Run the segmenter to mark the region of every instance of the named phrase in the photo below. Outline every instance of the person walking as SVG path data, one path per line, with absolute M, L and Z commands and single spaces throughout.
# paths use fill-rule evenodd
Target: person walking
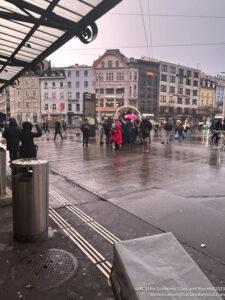
M 34 144 L 34 140 L 33 139 L 37 137 L 41 137 L 42 136 L 42 132 L 40 127 L 37 125 L 35 125 L 37 132 L 32 132 L 33 125 L 29 122 L 27 121 L 22 123 L 22 130 L 20 133 L 21 147 L 20 145 L 19 152 L 19 157 L 22 158 L 36 158 L 37 156 L 37 154 L 38 146 Z
M 142 136 L 144 143 L 143 142 L 144 147 L 143 152 L 147 153 L 148 151 L 149 153 L 148 144 L 149 144 L 150 132 L 152 129 L 152 123 L 145 117 L 147 116 L 142 116 L 142 119 L 140 127 L 141 129 Z
M 130 119 L 127 119 L 126 123 L 125 132 L 125 143 L 127 144 L 131 144 L 132 140 L 132 131 L 133 125 Z
M 83 148 L 84 146 L 85 144 L 87 148 L 88 146 L 88 142 L 90 134 L 90 125 L 87 118 L 86 118 L 82 123 L 80 127 L 81 132 L 82 130 L 83 136 Z
M 67 124 L 65 120 L 64 120 L 62 124 L 63 129 L 65 134 L 66 134 L 67 130 Z
M 48 120 L 45 124 L 45 132 L 46 134 L 47 130 L 50 135 L 49 126 Z
M 20 129 L 17 124 L 16 120 L 14 118 L 10 118 L 9 121 L 9 126 L 8 126 L 4 129 L 3 136 L 6 140 L 7 148 L 8 151 L 9 149 L 10 162 L 12 162 L 14 160 L 18 159 L 19 155 L 20 137 Z
M 61 124 L 59 120 L 58 119 L 55 123 L 55 134 L 53 140 L 55 140 L 58 133 L 60 136 L 62 141 L 63 139 L 61 131 Z
M 165 131 L 164 138 L 164 145 L 165 143 L 169 144 L 167 143 L 172 142 L 172 131 L 173 127 L 172 123 L 168 120 L 167 120 L 164 127 Z
M 104 144 L 103 140 L 104 132 L 104 117 L 101 117 L 98 123 L 98 128 L 100 140 L 100 145 Z

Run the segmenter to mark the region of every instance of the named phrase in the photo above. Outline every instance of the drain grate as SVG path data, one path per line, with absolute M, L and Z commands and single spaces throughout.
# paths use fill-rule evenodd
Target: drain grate
M 14 281 L 21 286 L 27 287 L 34 288 L 38 290 L 43 290 L 50 289 L 59 285 L 63 283 L 69 279 L 75 272 L 78 266 L 78 262 L 76 258 L 69 253 L 65 251 L 57 249 L 48 249 L 40 253 L 35 253 L 25 257 L 18 262 L 16 266 L 12 270 L 12 276 Z

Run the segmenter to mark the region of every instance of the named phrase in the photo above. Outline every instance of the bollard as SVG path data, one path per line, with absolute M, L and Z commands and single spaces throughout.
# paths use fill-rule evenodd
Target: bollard
M 6 193 L 6 153 L 5 149 L 1 148 L 0 149 L 0 196 L 4 196 Z

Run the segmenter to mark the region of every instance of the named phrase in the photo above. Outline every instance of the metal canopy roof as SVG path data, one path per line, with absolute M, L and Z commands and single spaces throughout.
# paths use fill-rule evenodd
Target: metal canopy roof
M 76 36 L 84 43 L 90 43 L 97 35 L 97 28 L 95 21 L 122 0 L 28 0 L 24 1 L 12 0 L 0 0 L 0 92 L 9 85 L 13 85 L 15 81 L 23 72 L 26 69 L 38 70 L 37 66 L 41 61 L 63 45 L 73 37 Z

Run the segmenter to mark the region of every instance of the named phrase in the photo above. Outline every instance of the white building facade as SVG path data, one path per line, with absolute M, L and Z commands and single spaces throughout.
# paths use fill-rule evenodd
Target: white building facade
M 92 73 L 93 75 L 92 67 L 83 65 L 77 65 L 65 68 L 65 92 L 66 106 L 66 110 L 67 120 L 68 124 L 74 124 L 76 119 L 83 117 L 83 93 L 92 93 Z

